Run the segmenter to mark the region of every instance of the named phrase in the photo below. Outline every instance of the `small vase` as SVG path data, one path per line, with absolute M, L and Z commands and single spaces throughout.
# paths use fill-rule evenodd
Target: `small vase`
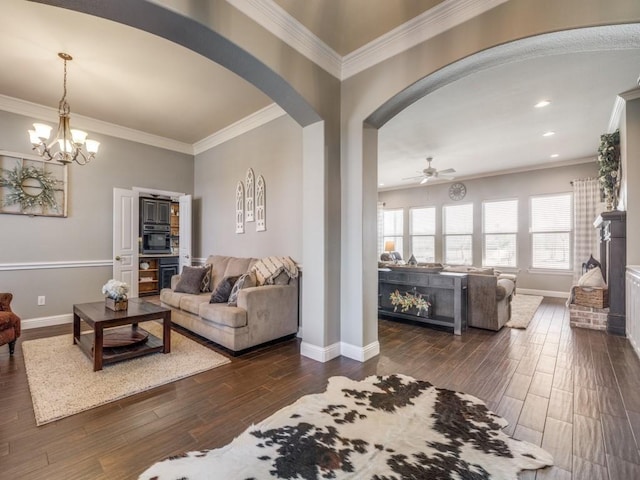
M 107 297 L 105 300 L 105 306 L 109 309 L 115 311 L 122 311 L 127 310 L 128 306 L 128 298 L 117 300 Z

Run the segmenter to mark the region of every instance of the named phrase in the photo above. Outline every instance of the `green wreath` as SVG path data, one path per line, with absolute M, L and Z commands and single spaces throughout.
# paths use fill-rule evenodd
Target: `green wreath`
M 0 178 L 0 186 L 9 188 L 9 192 L 4 196 L 3 207 L 19 204 L 22 212 L 38 208 L 44 208 L 48 207 L 58 211 L 58 205 L 55 197 L 56 187 L 60 182 L 50 172 L 30 166 L 26 167 L 17 166 L 12 170 L 3 169 L 6 173 L 4 177 Z

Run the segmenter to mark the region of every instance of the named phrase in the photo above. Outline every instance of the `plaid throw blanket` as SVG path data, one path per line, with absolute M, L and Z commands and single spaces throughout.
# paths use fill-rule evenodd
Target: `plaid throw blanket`
M 284 271 L 291 278 L 297 278 L 298 274 L 298 269 L 294 261 L 289 257 L 270 256 L 257 261 L 252 268 L 256 275 L 258 285 L 273 284 L 275 278 Z

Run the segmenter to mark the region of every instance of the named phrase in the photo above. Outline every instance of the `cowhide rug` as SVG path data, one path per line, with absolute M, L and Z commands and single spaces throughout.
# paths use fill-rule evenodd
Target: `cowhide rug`
M 371 376 L 360 382 L 343 377 L 331 377 L 326 393 L 305 396 L 258 424 L 249 428 L 227 446 L 215 450 L 191 452 L 156 463 L 141 475 L 141 479 L 173 480 L 180 479 L 305 479 L 369 479 L 373 480 L 436 479 L 476 480 L 485 479 L 516 479 L 521 469 L 537 469 L 554 463 L 551 455 L 537 446 L 508 437 L 501 429 L 507 425 L 506 420 L 489 411 L 482 401 L 469 395 L 435 387 L 428 382 L 397 374 L 388 376 Z

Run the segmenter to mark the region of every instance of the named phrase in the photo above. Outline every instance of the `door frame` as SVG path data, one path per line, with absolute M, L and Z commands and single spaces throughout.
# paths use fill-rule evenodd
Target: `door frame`
M 137 193 L 138 197 L 142 194 L 155 195 L 168 197 L 172 199 L 172 201 L 179 201 L 179 198 L 189 195 L 192 199 L 192 196 L 183 192 L 178 192 L 154 189 L 145 187 L 138 187 L 134 186 L 129 188 L 119 187 L 114 187 L 114 189 L 125 190 L 129 190 Z M 134 224 L 131 229 L 132 239 L 131 238 L 132 244 L 137 245 L 140 234 L 139 229 L 139 222 L 133 222 Z M 132 256 L 131 260 L 134 265 L 139 264 L 139 253 L 136 249 Z M 131 297 L 137 297 L 137 284 L 131 288 L 133 289 Z M 113 262 L 112 273 L 116 275 L 116 264 L 114 258 Z M 188 248 L 189 261 L 190 263 L 191 249 L 191 244 Z M 115 210 L 113 213 L 114 216 L 113 220 L 115 223 L 117 213 Z M 185 249 L 181 246 L 180 250 L 182 253 Z M 192 238 L 190 231 L 189 240 Z M 192 229 L 192 223 L 190 220 L 191 228 Z

